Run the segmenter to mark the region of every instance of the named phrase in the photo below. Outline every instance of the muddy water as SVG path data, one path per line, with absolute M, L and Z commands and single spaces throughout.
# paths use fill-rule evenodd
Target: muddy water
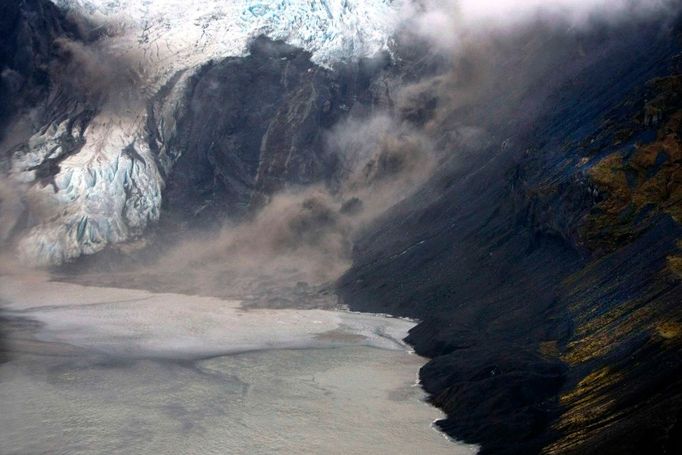
M 412 325 L 410 321 L 321 310 L 243 310 L 238 303 L 215 299 L 47 282 L 37 278 L 0 277 L 0 294 L 6 315 L 15 319 L 10 334 L 10 361 L 0 366 L 0 452 L 4 454 L 268 454 L 272 453 L 377 454 L 475 454 L 475 447 L 448 441 L 430 425 L 441 413 L 424 403 L 421 389 L 413 385 L 423 359 L 409 353 L 400 340 Z

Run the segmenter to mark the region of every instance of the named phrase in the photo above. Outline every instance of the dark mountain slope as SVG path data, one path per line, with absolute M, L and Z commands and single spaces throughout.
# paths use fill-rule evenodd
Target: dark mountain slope
M 339 293 L 352 308 L 411 316 L 422 320 L 407 339 L 419 353 L 434 359 L 423 368 L 420 379 L 435 403 L 449 414 L 440 426 L 454 437 L 483 444 L 483 453 L 674 453 L 680 446 L 673 429 L 680 427 L 680 333 L 682 290 L 679 271 L 680 148 L 679 25 L 673 32 L 641 27 L 583 41 L 588 56 L 591 43 L 607 36 L 596 57 L 551 91 L 537 120 L 526 130 L 517 119 L 519 134 L 513 134 L 499 147 L 481 151 L 477 162 L 465 164 L 466 172 L 443 171 L 430 185 L 373 228 L 355 245 L 354 266 L 339 282 Z
M 41 0 L 22 0 L 20 1 L 3 1 L 0 5 L 0 141 L 5 138 L 9 123 L 21 109 L 27 109 L 44 100 L 47 95 L 50 83 L 50 65 L 59 54 L 54 43 L 57 38 L 78 36 L 77 27 L 65 18 L 62 12 L 52 2 Z
M 322 182 L 329 184 L 338 170 L 338 157 L 329 152 L 324 141 L 324 134 L 352 110 L 370 109 L 377 103 L 385 102 L 385 96 L 374 86 L 375 78 L 389 62 L 386 56 L 353 64 L 339 65 L 334 72 L 311 63 L 309 54 L 297 48 L 261 37 L 251 44 L 249 56 L 242 58 L 230 58 L 205 66 L 192 80 L 186 96 L 188 107 L 178 119 L 175 136 L 168 148 L 178 152 L 179 158 L 167 181 L 164 213 L 171 219 L 195 223 L 197 214 L 207 221 L 221 222 L 227 217 L 238 218 L 258 207 L 272 195 L 288 186 L 305 185 Z

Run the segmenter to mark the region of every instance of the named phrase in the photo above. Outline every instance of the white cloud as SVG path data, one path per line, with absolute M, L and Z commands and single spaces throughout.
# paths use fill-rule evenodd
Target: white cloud
M 465 37 L 493 31 L 503 32 L 511 30 L 537 19 L 547 20 L 571 27 L 587 27 L 596 20 L 616 21 L 632 17 L 639 17 L 649 14 L 659 13 L 673 7 L 675 0 L 491 0 L 426 0 L 420 3 L 408 2 L 403 5 L 403 15 L 409 29 L 428 39 L 441 48 L 450 49 L 459 44 Z

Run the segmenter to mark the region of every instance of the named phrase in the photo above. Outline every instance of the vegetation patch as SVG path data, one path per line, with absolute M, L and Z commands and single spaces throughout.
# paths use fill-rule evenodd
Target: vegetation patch
M 642 132 L 655 127 L 655 139 L 650 142 L 636 142 L 630 145 L 624 142 L 625 138 L 636 134 L 625 135 L 622 129 L 614 133 L 611 146 L 613 151 L 594 164 L 587 173 L 600 195 L 600 201 L 587 216 L 581 233 L 586 245 L 592 250 L 601 253 L 612 251 L 636 238 L 650 223 L 655 216 L 662 214 L 670 215 L 677 223 L 682 222 L 682 150 L 680 136 L 682 124 L 682 112 L 679 108 L 681 75 L 653 80 L 649 86 L 656 96 L 645 104 L 632 127 Z

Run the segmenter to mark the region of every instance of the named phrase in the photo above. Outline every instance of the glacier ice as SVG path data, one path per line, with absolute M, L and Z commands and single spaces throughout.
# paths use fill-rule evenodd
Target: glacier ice
M 60 165 L 60 172 L 55 176 L 52 184 L 34 185 L 30 191 L 32 199 L 39 202 L 42 221 L 30 230 L 20 241 L 19 251 L 23 258 L 39 264 L 58 264 L 84 254 L 90 254 L 100 251 L 109 243 L 124 241 L 132 235 L 141 233 L 150 221 L 158 219 L 161 200 L 161 179 L 148 147 L 141 134 L 143 129 L 134 119 L 109 117 L 102 114 L 93 120 L 84 132 L 84 145 L 77 154 L 67 157 Z M 30 181 L 35 178 L 35 164 L 60 152 L 59 140 L 70 134 L 64 120 L 60 125 L 52 125 L 42 134 L 37 134 L 30 140 L 25 153 L 17 153 L 13 163 L 13 174 L 18 180 Z M 130 153 L 130 147 L 138 148 L 135 154 Z
M 311 51 L 315 63 L 330 64 L 339 59 L 360 56 L 370 56 L 386 48 L 399 18 L 400 2 L 391 0 L 262 0 L 139 0 L 54 0 L 57 5 L 90 17 L 96 22 L 110 23 L 116 22 L 127 28 L 130 42 L 147 48 L 150 53 L 156 53 L 157 48 L 173 56 L 173 61 L 166 64 L 186 66 L 213 58 L 244 55 L 248 40 L 254 36 L 262 34 Z
M 163 143 L 154 143 L 155 156 L 148 142 L 146 103 L 177 74 L 181 73 L 160 113 L 166 121 L 160 139 L 171 135 L 176 111 L 180 111 L 184 85 L 194 70 L 211 60 L 247 54 L 249 40 L 258 35 L 264 35 L 310 51 L 313 62 L 329 67 L 337 61 L 373 55 L 389 48 L 392 34 L 399 21 L 400 2 L 388 0 L 262 0 L 257 2 L 245 0 L 51 0 L 60 7 L 88 19 L 89 23 L 105 25 L 110 32 L 97 43 L 98 49 L 112 55 L 127 56 L 137 63 L 139 90 L 146 97 L 143 103 L 126 101 L 129 105 L 112 109 L 102 107 L 82 132 L 73 128 L 69 118 L 42 127 L 13 157 L 11 175 L 13 179 L 29 186 L 27 197 L 32 206 L 33 226 L 20 242 L 18 251 L 26 261 L 41 265 L 58 264 L 82 255 L 98 252 L 109 244 L 121 242 L 141 233 L 149 224 L 159 218 L 163 185 L 162 177 L 171 169 L 178 152 L 167 154 Z M 41 181 L 37 169 L 51 160 L 59 160 L 59 171 L 50 182 Z

